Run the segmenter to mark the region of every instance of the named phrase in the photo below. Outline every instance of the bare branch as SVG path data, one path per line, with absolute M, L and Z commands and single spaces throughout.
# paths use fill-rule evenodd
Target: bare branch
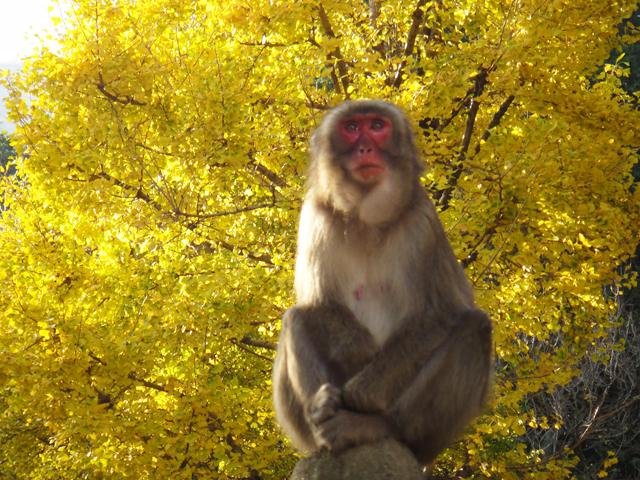
M 370 20 L 372 25 L 376 25 L 375 24 L 379 15 L 379 8 L 378 1 L 380 0 L 370 0 L 368 1 L 369 5 L 369 14 Z
M 262 340 L 251 339 L 250 337 L 246 336 L 242 338 L 241 343 L 251 346 L 272 350 L 276 351 L 276 346 L 274 343 Z
M 246 347 L 244 344 L 248 343 L 243 339 L 239 341 L 237 339 L 233 338 L 232 337 L 231 342 L 231 343 L 235 345 L 239 348 L 253 355 L 266 361 L 271 362 L 273 361 L 273 359 L 264 355 L 257 353 L 254 351 Z
M 113 102 L 119 103 L 125 105 L 130 105 L 143 106 L 147 103 L 137 100 L 131 96 L 126 96 L 122 97 L 110 92 L 106 89 L 106 85 L 103 79 L 102 73 L 99 73 L 99 80 L 96 86 L 101 93 L 108 99 Z
M 459 154 L 454 170 L 449 178 L 447 187 L 439 192 L 438 204 L 441 208 L 441 210 L 445 210 L 449 207 L 449 203 L 464 168 L 464 164 L 472 137 L 476 119 L 479 108 L 479 103 L 477 99 L 481 96 L 488 81 L 489 70 L 482 69 L 474 78 L 474 91 L 470 103 L 465 129 Z
M 335 60 L 338 72 L 337 76 L 334 71 L 332 75 L 334 83 L 338 88 L 341 83 L 343 92 L 348 99 L 349 97 L 349 90 L 348 92 L 349 82 L 347 68 L 339 47 L 335 47 L 337 48 L 328 54 L 329 59 Z M 321 23 L 326 35 L 331 38 L 337 38 L 332 28 L 326 12 L 322 4 L 320 2 L 318 9 Z
M 120 180 L 110 175 L 105 172 L 101 172 L 97 174 L 93 174 L 89 176 L 88 181 L 94 181 L 98 179 L 104 179 L 126 191 L 135 192 L 135 195 L 131 198 L 142 200 L 152 206 L 155 210 L 161 211 L 162 209 L 161 205 L 154 200 L 149 197 L 142 189 L 142 187 L 135 187 L 131 185 L 127 184 Z
M 266 264 L 269 266 L 275 266 L 271 257 L 265 254 L 260 255 L 256 255 L 246 251 L 245 247 L 234 246 L 224 241 L 220 240 L 221 241 L 216 242 L 223 248 L 234 253 L 238 253 L 252 260 L 261 262 Z
M 396 71 L 392 84 L 393 88 L 398 88 L 402 82 L 402 74 L 407 64 L 407 57 L 412 56 L 417 36 L 424 17 L 424 12 L 421 8 L 426 4 L 426 0 L 419 0 L 412 14 L 412 24 L 409 31 L 404 52 L 404 58 Z
M 257 172 L 266 178 L 272 183 L 278 187 L 283 188 L 287 187 L 287 183 L 279 176 L 274 172 L 262 165 L 256 160 L 252 156 L 251 151 L 249 155 L 250 161 L 249 166 L 254 168 L 253 169 Z
M 150 147 L 142 143 L 136 141 L 135 145 L 148 151 L 157 154 L 172 157 L 176 155 L 174 154 L 160 150 Z
M 194 218 L 200 220 L 215 218 L 232 215 L 234 215 L 260 209 L 274 207 L 275 205 L 275 197 L 270 202 L 261 204 L 245 206 L 230 210 L 205 214 L 185 212 L 179 209 L 174 209 L 173 213 L 178 216 L 189 218 Z
M 139 377 L 134 372 L 130 372 L 127 377 L 132 380 L 137 382 L 148 388 L 163 392 L 168 393 L 167 388 L 162 385 L 149 381 Z
M 481 147 L 482 142 L 484 142 L 490 137 L 492 129 L 493 129 L 499 125 L 501 120 L 514 100 L 514 95 L 510 95 L 502 104 L 494 115 L 491 121 L 487 127 L 481 138 L 481 140 L 476 146 L 474 154 L 478 154 Z

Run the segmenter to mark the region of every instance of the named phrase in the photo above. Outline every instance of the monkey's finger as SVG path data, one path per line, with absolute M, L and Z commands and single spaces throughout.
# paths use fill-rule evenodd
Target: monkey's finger
M 324 395 L 334 397 L 334 396 L 338 396 L 339 397 L 341 392 L 339 388 L 335 386 L 330 383 L 325 383 L 321 385 L 316 393 L 316 395 Z
M 341 406 L 342 402 L 340 389 L 328 383 L 326 383 L 320 387 L 314 396 L 309 411 L 309 418 L 312 423 L 319 424 L 331 418 Z
M 335 408 L 328 408 L 324 407 L 326 408 L 321 408 L 313 410 L 310 415 L 310 419 L 312 423 L 318 425 L 327 420 L 331 418 L 335 414 L 336 410 Z

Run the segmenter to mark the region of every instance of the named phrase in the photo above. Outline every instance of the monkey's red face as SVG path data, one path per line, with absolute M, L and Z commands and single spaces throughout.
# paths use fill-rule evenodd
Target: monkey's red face
M 384 151 L 392 136 L 393 124 L 388 118 L 377 113 L 364 113 L 348 116 L 338 123 L 338 133 L 350 153 L 347 168 L 356 180 L 369 184 L 379 182 L 387 168 Z

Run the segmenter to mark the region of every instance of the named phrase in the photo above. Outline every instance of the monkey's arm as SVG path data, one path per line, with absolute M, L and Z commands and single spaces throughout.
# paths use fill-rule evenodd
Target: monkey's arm
M 329 377 L 328 367 L 326 363 L 326 358 L 322 358 L 321 353 L 314 346 L 312 337 L 313 329 L 303 319 L 304 312 L 295 308 L 286 311 L 282 321 L 282 330 L 279 348 L 283 350 L 286 357 L 286 374 L 297 397 L 305 402 L 311 398 L 322 384 L 328 381 Z
M 377 349 L 371 335 L 356 321 L 348 308 L 336 304 L 304 307 L 297 306 L 287 311 L 283 319 L 283 325 L 274 368 L 274 402 L 278 419 L 297 447 L 304 451 L 312 451 L 324 447 L 337 451 L 347 447 L 393 435 L 390 423 L 380 415 L 358 413 L 344 410 L 341 389 L 345 381 L 370 361 Z
M 285 312 L 279 348 L 286 358 L 283 368 L 287 368 L 285 374 L 296 396 L 304 406 L 307 415 L 312 413 L 308 410 L 318 404 L 316 396 L 323 385 L 328 384 L 339 387 L 356 372 L 370 361 L 375 351 L 375 346 L 368 332 L 357 323 L 348 309 L 338 304 L 308 307 L 294 307 Z
M 453 341 L 455 331 L 451 326 L 428 322 L 423 319 L 416 318 L 407 322 L 383 347 L 366 366 L 347 381 L 342 392 L 346 407 L 363 412 L 385 412 L 403 392 L 420 376 L 421 383 L 428 383 L 429 379 L 439 373 L 443 368 L 449 348 L 447 344 Z

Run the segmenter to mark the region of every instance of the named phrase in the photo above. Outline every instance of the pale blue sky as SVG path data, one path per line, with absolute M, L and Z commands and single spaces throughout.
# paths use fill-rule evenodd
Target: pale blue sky
M 15 70 L 19 68 L 22 59 L 31 54 L 35 46 L 39 44 L 37 35 L 50 26 L 50 14 L 49 7 L 54 7 L 54 13 L 59 17 L 59 7 L 51 0 L 3 0 L 0 4 L 0 69 Z M 0 101 L 0 131 L 12 131 L 14 126 L 7 124 L 4 103 Z M 6 95 L 6 91 L 0 87 L 0 99 Z

